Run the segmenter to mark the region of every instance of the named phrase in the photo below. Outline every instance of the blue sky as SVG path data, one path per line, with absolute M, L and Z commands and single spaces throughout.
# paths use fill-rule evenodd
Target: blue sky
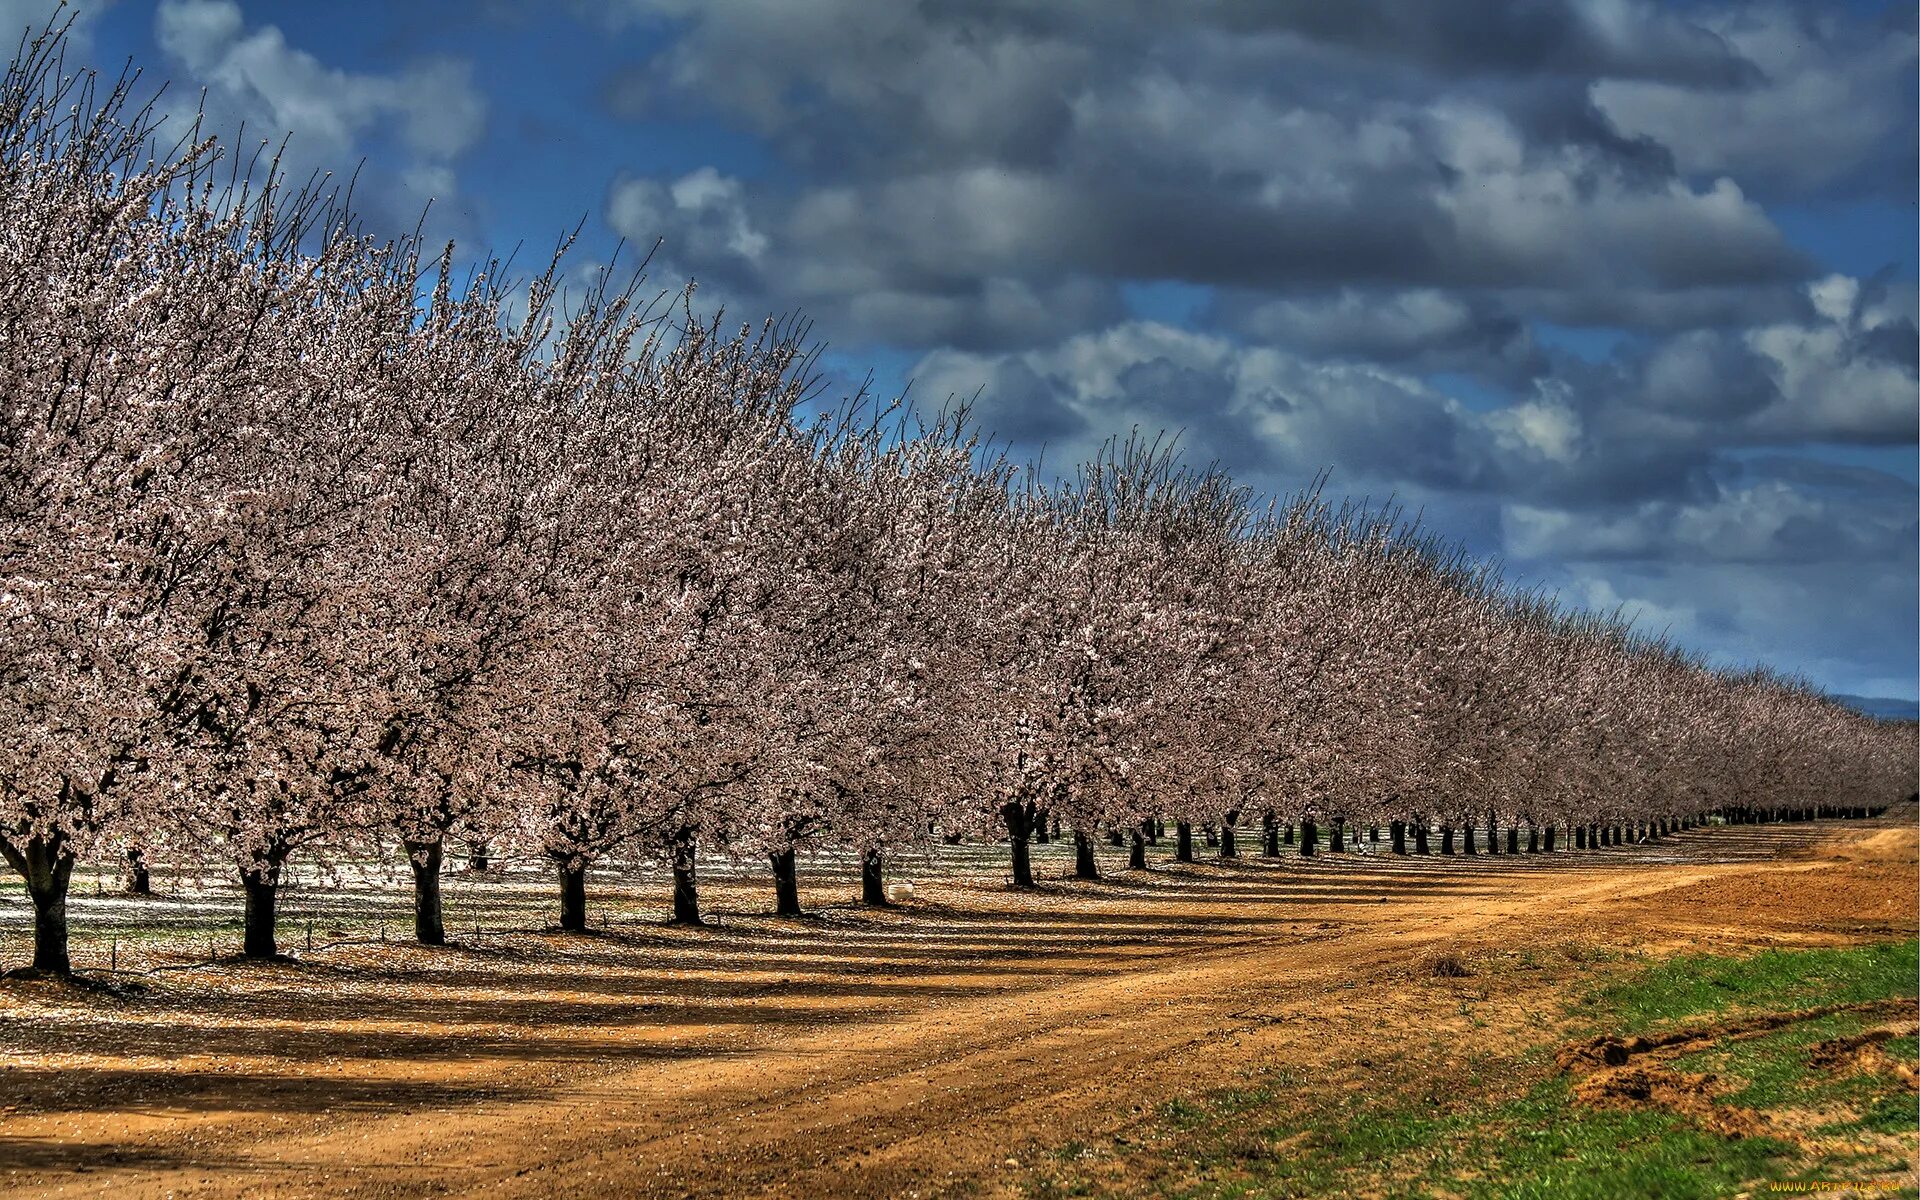
M 1219 459 L 1256 488 L 1285 492 L 1327 468 L 1337 491 L 1400 498 L 1437 529 L 1588 606 L 1619 607 L 1725 664 L 1767 662 L 1839 692 L 1916 697 L 1916 639 L 1916 36 L 1910 4 L 1563 0 L 1155 2 L 1144 0 L 609 0 L 295 4 L 242 0 L 124 0 L 80 4 L 79 54 L 106 68 L 132 58 L 183 112 L 202 94 L 219 127 L 292 138 L 295 169 L 362 170 L 358 199 L 372 227 L 403 230 L 431 197 L 433 232 L 537 266 L 560 233 L 583 221 L 580 268 L 656 242 L 655 281 L 699 280 L 701 301 L 739 316 L 805 311 L 836 378 L 905 387 L 923 404 L 979 392 L 978 417 L 1018 449 L 1061 463 L 1134 426 L 1176 428 L 1192 457 Z M 0 0 L 0 17 L 16 27 L 44 13 L 47 0 Z

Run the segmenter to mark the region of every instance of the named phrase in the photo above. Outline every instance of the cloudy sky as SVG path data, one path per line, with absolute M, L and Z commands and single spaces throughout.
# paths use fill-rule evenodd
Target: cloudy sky
M 583 262 L 662 239 L 655 279 L 697 278 L 702 300 L 739 316 L 803 310 L 838 371 L 933 402 L 977 393 L 981 421 L 1019 449 L 1062 463 L 1130 426 L 1179 429 L 1191 457 L 1219 460 L 1254 487 L 1284 493 L 1327 468 L 1337 492 L 1399 499 L 1436 529 L 1589 607 L 1621 607 L 1723 663 L 1768 662 L 1841 693 L 1916 696 L 1916 176 L 1916 27 L 1914 5 L 1818 0 L 1447 0 L 412 0 L 408 3 L 121 0 L 81 5 L 81 55 L 172 81 L 171 102 L 262 135 L 291 131 L 294 169 L 362 167 L 357 195 L 373 224 L 406 229 L 431 197 L 434 229 L 473 248 L 543 254 L 559 233 L 584 219 Z M 46 7 L 45 0 L 0 0 L 0 17 L 17 26 Z

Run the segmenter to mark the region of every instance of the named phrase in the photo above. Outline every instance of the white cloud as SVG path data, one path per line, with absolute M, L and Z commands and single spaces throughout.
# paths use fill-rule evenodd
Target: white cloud
M 1591 86 L 1594 103 L 1625 132 L 1652 137 L 1673 151 L 1682 170 L 1692 174 L 1736 173 L 1808 190 L 1830 185 L 1857 169 L 1874 165 L 1892 139 L 1909 126 L 1912 104 L 1908 80 L 1916 60 L 1916 40 L 1909 31 L 1845 21 L 1843 14 L 1775 4 L 1729 7 L 1701 15 L 1702 22 L 1763 73 L 1763 82 L 1744 88 L 1702 88 L 1657 81 L 1602 79 Z
M 436 200 L 443 210 L 458 188 L 453 163 L 478 140 L 485 128 L 486 106 L 466 64 L 446 59 L 423 59 L 391 74 L 353 72 L 329 66 L 310 53 L 291 45 L 280 28 L 270 24 L 248 29 L 242 9 L 232 0 L 162 0 L 155 14 L 155 38 L 162 50 L 205 90 L 214 127 L 231 133 L 244 125 L 249 146 L 236 146 L 243 155 L 264 140 L 276 143 L 289 134 L 288 176 L 300 180 L 314 168 L 341 176 L 351 172 L 371 139 L 391 127 L 408 160 L 394 166 L 385 186 L 396 194 L 384 198 L 397 212 Z M 184 95 L 192 88 L 176 91 L 176 119 L 191 120 Z

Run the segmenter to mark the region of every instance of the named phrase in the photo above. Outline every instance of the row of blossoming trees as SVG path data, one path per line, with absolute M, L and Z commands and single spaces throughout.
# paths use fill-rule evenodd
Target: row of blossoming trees
M 192 138 L 166 153 L 126 88 L 59 74 L 56 36 L 23 52 L 0 90 L 0 545 L 0 848 L 35 906 L 37 969 L 67 971 L 65 896 L 77 861 L 224 863 L 245 884 L 247 954 L 273 954 L 275 892 L 289 862 L 404 851 L 415 872 L 418 939 L 442 941 L 438 883 L 448 847 L 514 846 L 552 861 L 563 928 L 585 928 L 588 869 L 643 859 L 672 867 L 676 918 L 697 922 L 701 852 L 769 863 L 780 912 L 797 912 L 796 848 L 836 846 L 861 855 L 870 903 L 888 850 L 937 836 L 1006 836 L 1016 884 L 1031 884 L 1028 839 L 1064 828 L 1090 876 L 1098 837 L 1143 849 L 1170 816 L 1188 856 L 1192 830 L 1261 826 L 1264 851 L 1382 825 L 1402 853 L 1502 829 L 1546 850 L 1731 812 L 1809 813 L 1878 804 L 1913 777 L 1912 740 L 1770 675 L 1716 673 L 1663 643 L 1522 593 L 1391 517 L 1301 497 L 1262 508 L 1217 471 L 1188 469 L 1152 443 L 1117 444 L 1063 482 L 1016 470 L 954 420 L 923 426 L 857 399 L 820 416 L 799 328 L 728 329 L 605 282 L 562 303 L 558 267 L 519 290 L 491 269 L 457 280 L 450 256 L 367 238 L 316 194 L 255 185 Z

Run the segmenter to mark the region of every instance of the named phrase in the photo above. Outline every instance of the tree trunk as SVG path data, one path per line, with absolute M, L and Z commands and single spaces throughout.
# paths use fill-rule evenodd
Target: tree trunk
M 1202 827 L 1203 840 L 1210 849 L 1218 845 L 1214 828 L 1211 825 Z
M 279 862 L 268 860 L 261 872 L 241 872 L 241 878 L 245 893 L 243 954 L 248 958 L 269 959 L 278 957 L 276 940 L 277 890 L 281 867 Z
M 1267 857 L 1277 857 L 1279 853 L 1279 827 L 1275 815 L 1269 811 L 1262 816 L 1262 854 Z
M 1303 820 L 1301 824 L 1300 841 L 1300 854 L 1304 857 L 1310 857 L 1315 855 L 1317 848 L 1318 829 L 1316 823 L 1311 820 Z
M 672 849 L 673 894 L 673 912 L 670 923 L 699 926 L 704 923 L 700 913 L 697 886 L 697 841 L 691 830 L 682 830 L 675 837 Z
M 1027 806 L 1016 802 L 1002 804 L 1001 813 L 1010 839 L 1013 886 L 1030 889 L 1035 886 L 1032 874 L 1028 840 L 1034 815 Z
M 1555 849 L 1556 826 L 1550 825 L 1544 829 L 1543 847 L 1545 853 L 1552 853 Z
M 1473 856 L 1477 854 L 1477 845 L 1476 841 L 1477 831 L 1475 826 L 1470 823 L 1463 828 L 1463 843 L 1462 850 L 1464 855 Z
M 1441 826 L 1442 837 L 1441 854 L 1449 857 L 1455 853 L 1454 838 L 1454 829 L 1450 826 Z
M 1033 823 L 1031 834 L 1031 840 L 1036 844 L 1047 845 L 1050 841 L 1048 826 L 1048 813 L 1044 810 L 1037 812 L 1037 818 Z
M 569 932 L 585 932 L 587 928 L 586 907 L 586 866 L 571 867 L 564 863 L 560 865 L 560 928 Z
M 0 838 L 0 854 L 24 879 L 34 912 L 34 953 L 32 968 L 36 971 L 62 976 L 70 975 L 66 902 L 74 859 L 61 838 L 47 839 L 38 836 L 28 839 L 22 847 Z
M 468 870 L 475 872 L 487 872 L 490 868 L 490 848 L 488 843 L 483 841 L 472 841 L 467 844 L 468 862 Z
M 1141 829 L 1136 829 L 1131 833 L 1128 865 L 1129 869 L 1146 869 L 1147 865 L 1145 853 L 1146 839 Z
M 1408 853 L 1406 838 L 1406 823 L 1401 820 L 1395 820 L 1390 823 L 1390 844 L 1391 852 L 1396 855 L 1404 856 Z
M 1530 826 L 1528 833 L 1527 853 L 1536 854 L 1540 852 L 1540 832 L 1537 826 Z
M 1284 825 L 1284 844 L 1288 846 L 1292 846 L 1296 844 L 1296 838 L 1295 823 L 1289 822 Z
M 862 903 L 869 906 L 884 907 L 890 904 L 885 894 L 882 851 L 877 847 L 869 847 L 862 852 Z
M 1419 855 L 1427 855 L 1431 854 L 1429 842 L 1429 829 L 1424 817 L 1416 822 L 1414 826 L 1415 842 L 1415 853 Z
M 1231 818 L 1221 826 L 1220 834 L 1219 857 L 1223 859 L 1232 859 L 1238 857 L 1236 833 L 1234 825 Z
M 128 881 L 128 890 L 130 894 L 141 896 L 151 895 L 150 874 L 144 847 L 134 846 L 126 850 L 129 868 Z
M 414 900 L 415 940 L 424 945 L 445 945 L 445 938 L 440 880 L 440 871 L 443 859 L 443 846 L 440 840 L 429 842 L 403 842 L 413 876 Z
M 1336 853 L 1344 853 L 1346 848 L 1345 839 L 1345 823 L 1344 818 L 1337 818 L 1331 822 L 1330 843 L 1330 851 Z
M 1370 824 L 1368 828 L 1368 843 L 1372 845 L 1377 845 L 1380 841 L 1380 831 L 1377 824 Z
M 798 893 L 796 851 L 791 847 L 770 855 L 776 895 L 776 916 L 793 917 L 803 916 Z
M 1176 825 L 1176 860 L 1182 862 L 1190 862 L 1194 861 L 1191 824 L 1185 821 L 1178 821 Z
M 1519 851 L 1518 840 L 1518 831 L 1516 827 L 1511 827 L 1507 830 L 1506 851 L 1509 854 L 1517 854 Z
M 1073 839 L 1075 850 L 1075 877 L 1082 880 L 1096 880 L 1100 878 L 1094 853 L 1092 839 L 1076 828 L 1073 832 Z
M 1119 828 L 1111 828 L 1105 833 L 1109 845 L 1114 848 L 1124 847 L 1127 843 L 1127 838 Z

